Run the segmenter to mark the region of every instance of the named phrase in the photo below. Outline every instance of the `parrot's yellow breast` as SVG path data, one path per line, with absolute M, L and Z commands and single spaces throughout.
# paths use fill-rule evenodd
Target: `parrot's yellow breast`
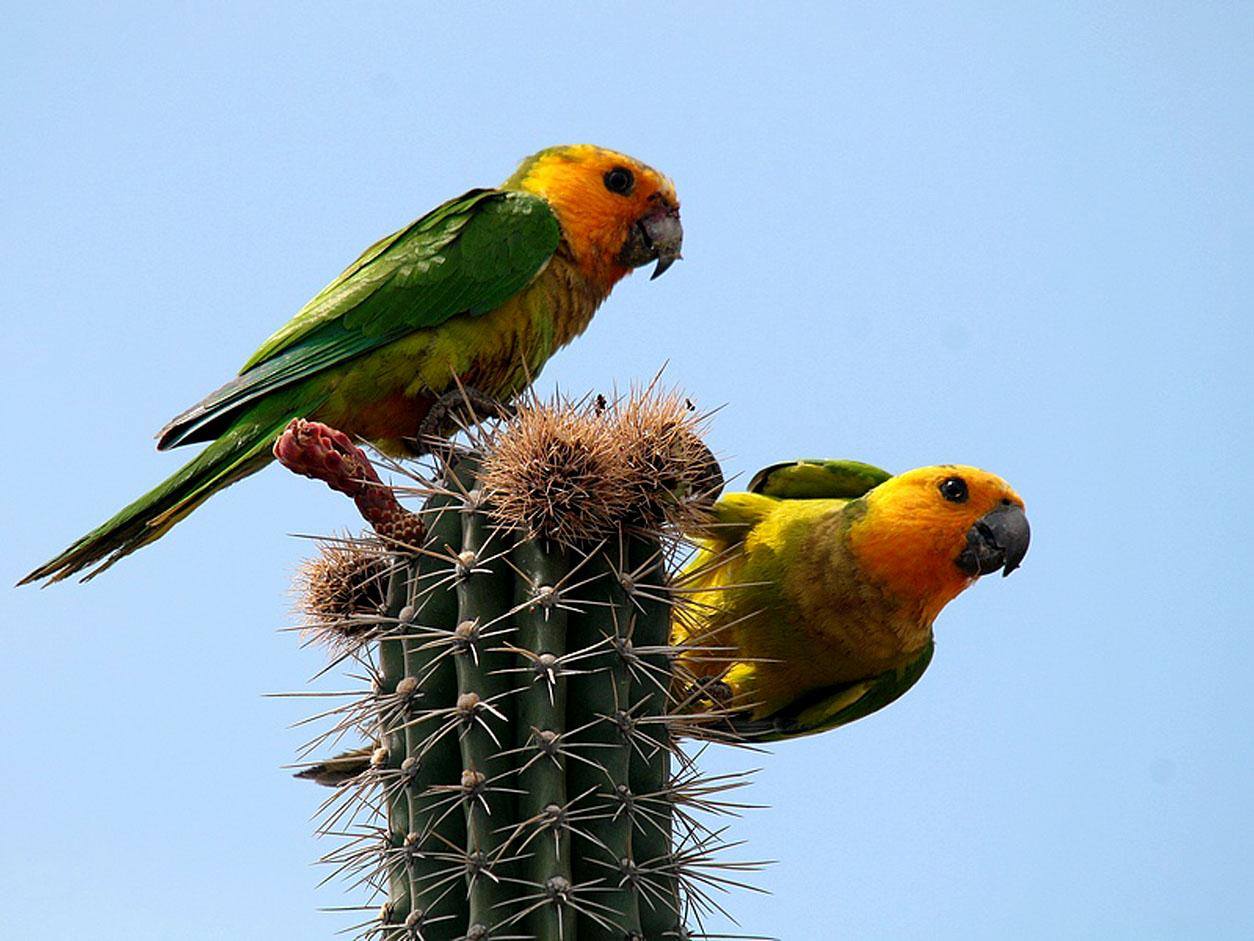
M 734 649 L 734 657 L 712 653 L 688 659 L 687 666 L 700 676 L 723 676 L 739 704 L 759 716 L 769 715 L 807 691 L 857 680 L 906 664 L 928 643 L 932 625 L 864 576 L 849 549 L 847 534 L 852 516 L 844 499 L 772 500 L 762 499 L 766 510 L 738 545 L 708 543 L 688 571 L 696 587 L 709 590 L 696 592 L 694 613 L 676 625 L 676 642 Z

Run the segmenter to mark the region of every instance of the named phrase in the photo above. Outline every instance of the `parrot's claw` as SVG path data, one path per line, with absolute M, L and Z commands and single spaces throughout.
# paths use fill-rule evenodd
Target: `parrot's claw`
M 462 429 L 490 417 L 495 417 L 507 420 L 512 419 L 516 414 L 515 406 L 500 401 L 471 387 L 464 386 L 442 394 L 431 406 L 418 428 L 416 449 L 418 454 L 430 453 L 441 447 L 446 439 Z

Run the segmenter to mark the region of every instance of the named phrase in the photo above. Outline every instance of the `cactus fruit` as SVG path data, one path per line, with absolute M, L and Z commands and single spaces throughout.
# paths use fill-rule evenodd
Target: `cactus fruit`
M 683 596 L 668 583 L 686 524 L 708 507 L 722 480 L 700 437 L 700 420 L 682 398 L 649 389 L 614 403 L 523 403 L 508 420 L 472 428 L 469 444 L 437 452 L 437 471 L 408 490 L 426 496 L 418 513 L 404 511 L 352 444 L 308 423 L 291 429 L 275 450 L 286 464 L 353 496 L 378 535 L 328 546 L 304 574 L 304 610 L 318 633 L 332 639 L 337 657 L 364 665 L 372 687 L 358 700 L 328 714 L 334 723 L 317 747 L 357 731 L 371 744 L 300 773 L 335 787 L 321 830 L 342 840 L 326 861 L 388 897 L 380 912 L 356 929 L 370 939 L 593 941 L 689 939 L 689 925 L 716 907 L 707 890 L 735 884 L 711 859 L 721 839 L 693 814 L 711 809 L 740 779 L 705 781 L 675 741 L 690 716 L 677 716 L 669 623 Z

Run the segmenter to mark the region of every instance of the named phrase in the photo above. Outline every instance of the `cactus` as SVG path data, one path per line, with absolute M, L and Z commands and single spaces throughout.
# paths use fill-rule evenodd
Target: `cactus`
M 329 713 L 333 727 L 310 746 L 319 748 L 356 730 L 372 744 L 300 772 L 337 789 L 326 805 L 322 830 L 342 843 L 324 858 L 340 873 L 387 896 L 377 915 L 357 926 L 358 936 L 370 939 L 596 941 L 685 939 L 714 904 L 707 890 L 736 885 L 711 859 L 722 839 L 693 814 L 718 808 L 719 796 L 741 780 L 705 781 L 675 741 L 692 715 L 678 715 L 668 624 L 682 597 L 668 583 L 684 529 L 708 507 L 722 480 L 685 399 L 647 389 L 616 403 L 523 402 L 512 417 L 487 428 L 468 417 L 469 445 L 438 448 L 436 471 L 407 490 L 426 499 L 418 513 L 407 513 L 351 442 L 320 426 L 295 422 L 275 451 L 288 466 L 351 495 L 377 535 L 328 545 L 304 575 L 305 608 L 317 634 L 329 640 L 338 660 L 364 665 L 372 688 L 353 703 Z

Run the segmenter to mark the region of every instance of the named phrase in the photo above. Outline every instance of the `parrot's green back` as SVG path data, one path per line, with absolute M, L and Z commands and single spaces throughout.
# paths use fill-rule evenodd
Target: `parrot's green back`
M 239 376 L 169 423 L 159 435 L 158 449 L 199 442 L 211 442 L 205 450 L 176 473 L 23 579 L 19 585 L 42 579 L 57 581 L 96 565 L 89 578 L 141 546 L 153 542 L 215 492 L 264 467 L 272 458 L 270 447 L 291 418 L 317 416 L 318 409 L 331 398 L 338 371 L 360 362 L 409 335 L 438 329 L 457 316 L 479 317 L 498 309 L 528 285 L 549 264 L 561 240 L 561 228 L 544 198 L 521 192 L 477 188 L 446 203 L 368 249 L 250 357 Z M 430 389 L 436 395 L 454 386 L 451 371 L 443 388 Z M 397 435 L 416 436 L 418 427 L 397 430 Z M 340 410 L 352 414 L 352 402 Z
M 750 481 L 748 491 L 779 499 L 856 499 L 892 476 L 887 471 L 866 463 L 848 460 L 802 459 L 795 461 L 775 464 L 758 471 Z
M 551 258 L 562 236 L 556 219 L 543 199 L 524 193 L 479 188 L 447 202 L 404 229 L 376 243 L 308 303 L 249 358 L 239 376 L 169 423 L 159 436 L 158 449 L 215 438 L 249 404 L 277 390 L 306 381 L 418 331 L 437 327 L 457 315 L 479 316 L 499 307 L 534 279 Z

